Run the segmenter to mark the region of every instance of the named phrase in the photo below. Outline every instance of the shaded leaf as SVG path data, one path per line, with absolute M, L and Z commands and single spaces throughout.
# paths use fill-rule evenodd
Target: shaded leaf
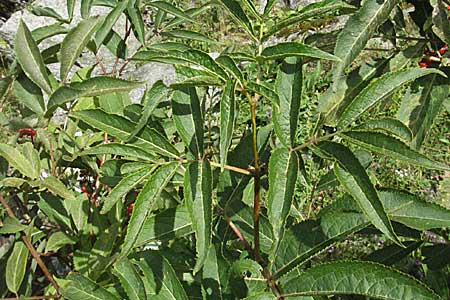
M 191 163 L 188 167 L 184 179 L 184 191 L 185 199 L 192 221 L 192 226 L 194 230 L 196 239 L 196 244 L 197 260 L 194 269 L 194 274 L 198 272 L 204 265 L 211 242 L 212 234 L 212 175 L 210 166 L 207 161 Z
M 101 144 L 97 146 L 84 150 L 76 155 L 78 156 L 108 154 L 122 156 L 126 158 L 140 159 L 151 162 L 157 159 L 154 155 L 148 152 L 141 148 L 131 144 L 110 143 L 108 144 Z
M 203 157 L 203 118 L 199 99 L 195 87 L 191 87 L 189 88 L 180 88 L 175 91 L 172 97 L 172 102 L 173 117 L 178 132 L 186 147 L 194 158 L 199 158 Z
M 201 33 L 193 31 L 187 30 L 177 29 L 175 30 L 168 31 L 164 31 L 160 34 L 163 36 L 181 39 L 190 40 L 208 43 L 218 43 L 205 35 Z
M 251 35 L 253 39 L 256 39 L 254 33 L 253 27 L 251 22 L 239 3 L 238 1 L 234 0 L 220 0 L 220 1 L 227 9 L 230 13 L 234 20 L 239 24 Z
M 157 199 L 176 171 L 179 166 L 179 162 L 175 162 L 159 167 L 157 171 L 150 176 L 136 199 L 131 217 L 129 222 L 125 239 L 121 252 L 121 256 L 124 257 L 130 252 L 135 245 L 138 236 L 148 215 L 152 211 Z
M 138 3 L 137 1 L 134 7 L 129 5 L 127 9 L 127 15 L 130 21 L 133 31 L 134 34 L 139 41 L 144 47 L 145 49 L 145 26 L 142 14 L 139 7 L 138 6 L 137 7 Z
M 83 19 L 85 19 L 89 18 L 91 8 L 94 0 L 81 0 L 80 13 Z
M 391 94 L 402 85 L 423 76 L 434 73 L 444 76 L 446 75 L 437 69 L 411 68 L 413 69 L 409 69 L 387 73 L 380 77 L 374 80 L 348 104 L 341 115 L 338 122 L 338 127 L 343 128 L 348 126 L 362 114 L 374 105 Z
M 118 261 L 114 266 L 115 275 L 118 277 L 122 287 L 124 288 L 125 292 L 130 300 L 147 300 L 143 282 L 138 272 L 135 267 L 128 259 L 125 258 Z
M 80 274 L 71 274 L 66 278 L 71 282 L 61 289 L 61 294 L 69 300 L 119 300 L 120 298 L 105 289 L 106 288 L 101 287 L 94 282 Z
M 348 148 L 341 144 L 326 141 L 318 144 L 319 149 L 337 160 L 339 166 L 335 164 L 334 171 L 336 176 L 347 192 L 353 197 L 370 221 L 390 239 L 396 243 L 400 243 L 394 231 L 377 192 L 365 170 L 355 156 Z
M 141 169 L 130 174 L 125 177 L 115 186 L 104 200 L 102 208 L 100 212 L 102 214 L 106 213 L 119 201 L 124 197 L 133 189 L 138 185 L 142 183 L 145 179 L 149 178 L 154 170 L 153 168 L 146 168 L 143 164 Z
M 175 208 L 170 208 L 160 213 L 151 216 L 147 218 L 136 240 L 136 246 L 140 246 L 152 241 L 164 241 L 184 236 L 193 232 L 191 218 L 185 205 L 180 205 Z
M 59 250 L 62 247 L 66 245 L 72 245 L 76 243 L 76 239 L 62 232 L 55 232 L 49 237 L 46 245 L 45 252 L 55 252 Z
M 19 102 L 35 113 L 39 115 L 43 115 L 45 111 L 45 105 L 43 96 L 40 88 L 36 85 L 30 79 L 24 75 L 19 75 L 14 82 L 13 86 L 14 88 L 14 92 Z
M 216 61 L 221 67 L 227 71 L 237 80 L 242 84 L 244 84 L 245 80 L 241 71 L 236 65 L 235 61 L 230 56 L 221 54 L 216 60 Z

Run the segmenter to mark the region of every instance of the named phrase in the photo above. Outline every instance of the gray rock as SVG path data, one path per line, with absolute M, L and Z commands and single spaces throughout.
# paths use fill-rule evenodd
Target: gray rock
M 151 86 L 155 81 L 162 80 L 166 84 L 172 83 L 175 78 L 175 69 L 170 65 L 155 63 L 147 64 L 142 66 L 134 63 L 129 63 L 124 70 L 122 77 L 126 79 L 132 79 L 146 82 L 146 86 Z M 15 12 L 4 24 L 0 24 L 0 36 L 10 45 L 9 49 L 0 49 L 3 52 L 8 56 L 13 57 L 12 45 L 14 38 L 20 19 L 24 21 L 31 30 L 50 24 L 55 23 L 54 19 L 47 17 L 40 17 L 32 14 L 26 10 Z M 63 17 L 67 17 L 66 4 L 66 0 L 36 0 L 33 4 L 52 8 Z M 101 47 L 98 55 L 108 73 L 112 71 L 116 60 L 114 55 L 108 51 L 105 47 Z M 93 72 L 96 76 L 103 73 L 94 55 L 88 51 L 84 51 L 79 61 L 82 67 L 97 64 Z M 51 46 L 61 42 L 64 36 L 60 35 L 47 39 L 39 44 L 39 48 L 43 50 Z M 140 46 L 139 42 L 131 34 L 127 42 L 129 54 L 133 54 Z M 114 28 L 119 34 L 124 35 L 125 22 L 125 18 L 123 15 L 117 22 Z M 74 18 L 69 27 L 75 26 L 81 20 L 79 4 L 78 0 L 74 12 Z M 91 12 L 91 15 L 106 15 L 110 9 L 105 7 L 94 7 Z M 134 102 L 139 101 L 143 94 L 145 87 L 133 91 L 130 95 Z M 59 64 L 51 64 L 48 68 L 58 79 L 59 75 Z M 72 74 L 79 68 L 73 67 Z M 119 68 L 123 62 L 119 61 Z

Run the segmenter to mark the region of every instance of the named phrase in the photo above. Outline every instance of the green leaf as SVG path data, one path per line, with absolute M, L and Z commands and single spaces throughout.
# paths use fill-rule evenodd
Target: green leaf
M 202 280 L 206 295 L 206 300 L 224 300 L 223 282 L 226 282 L 227 279 L 225 270 L 226 264 L 224 260 L 221 256 L 221 252 L 216 250 L 213 244 L 209 249 L 207 257 L 205 261 L 203 270 L 202 275 Z
M 396 119 L 387 117 L 385 118 L 370 120 L 365 122 L 359 126 L 354 129 L 361 130 L 365 129 L 370 130 L 380 130 L 388 134 L 392 134 L 401 139 L 407 142 L 411 142 L 412 138 L 412 134 L 410 129 L 400 121 Z
M 3 224 L 1 228 L 0 226 L 0 234 L 11 234 L 23 231 L 27 228 L 29 228 L 27 226 L 20 223 L 16 218 L 7 217 L 3 220 Z
M 25 176 L 35 180 L 39 175 L 39 170 L 33 167 L 33 166 L 30 162 L 18 149 L 6 144 L 0 144 L 0 157 L 2 157 L 8 161 L 10 165 Z
M 190 40 L 208 43 L 217 43 L 216 41 L 211 39 L 205 35 L 201 33 L 187 30 L 177 29 L 175 30 L 168 31 L 164 31 L 160 34 L 163 36 L 174 38 L 182 39 L 186 40 Z
M 245 87 L 250 90 L 260 95 L 261 95 L 270 101 L 272 105 L 275 109 L 279 109 L 280 101 L 278 95 L 274 90 L 267 86 L 262 84 L 258 84 L 253 82 L 247 82 L 246 86 Z
M 447 3 L 445 3 L 441 0 L 435 0 L 430 3 L 433 7 L 432 18 L 433 24 L 432 29 L 435 34 L 443 41 L 450 44 L 450 23 L 448 19 L 448 15 L 447 11 L 448 11 Z
M 45 252 L 56 252 L 61 248 L 66 245 L 73 245 L 76 243 L 76 239 L 62 232 L 55 232 L 49 237 L 46 245 Z
M 138 272 L 135 267 L 128 259 L 125 258 L 118 261 L 114 266 L 115 275 L 118 277 L 122 287 L 124 288 L 125 292 L 130 300 L 145 300 L 147 299 L 144 287 L 144 284 Z
M 274 150 L 270 158 L 268 171 L 269 181 L 269 189 L 267 197 L 267 205 L 269 221 L 273 226 L 274 240 L 274 244 L 272 248 L 271 255 L 272 259 L 274 258 L 274 254 L 277 252 L 279 244 L 283 237 L 285 224 L 290 211 L 294 195 L 299 165 L 299 160 L 296 152 L 290 151 L 286 148 L 281 148 Z
M 124 177 L 111 191 L 105 199 L 100 213 L 103 214 L 107 213 L 116 203 L 124 197 L 133 189 L 138 185 L 142 183 L 145 179 L 149 178 L 149 177 L 154 170 L 152 169 L 145 168 L 145 165 L 142 165 L 143 168 Z
M 104 110 L 105 112 L 110 113 L 114 113 L 123 115 L 124 110 L 127 106 L 132 104 L 128 92 L 114 92 L 116 93 L 109 94 L 105 94 L 98 96 L 98 104 L 99 108 Z
M 108 114 L 101 110 L 88 110 L 73 112 L 72 116 L 79 119 L 93 127 L 105 132 L 123 141 L 127 140 L 129 136 L 136 126 L 136 124 L 121 116 L 112 114 Z M 144 147 L 144 151 L 154 151 L 163 155 L 174 158 L 178 158 L 179 154 L 177 150 L 173 147 L 167 139 L 161 135 L 154 129 L 147 127 L 139 133 L 132 142 L 135 146 Z
M 245 80 L 243 75 L 241 71 L 236 65 L 235 61 L 228 55 L 220 55 L 215 61 L 224 69 L 229 72 L 232 76 L 242 84 L 244 84 Z
M 27 10 L 31 13 L 37 16 L 50 17 L 55 19 L 60 22 L 68 22 L 63 17 L 56 12 L 53 8 L 36 5 L 35 4 L 27 7 Z
M 77 154 L 77 156 L 92 155 L 109 154 L 113 155 L 122 156 L 125 158 L 141 159 L 142 160 L 151 162 L 156 161 L 157 158 L 152 154 L 146 151 L 140 147 L 130 144 L 110 143 L 108 144 L 101 144 L 97 146 L 84 150 L 80 153 Z
M 279 101 L 279 109 L 273 108 L 273 117 L 274 129 L 277 136 L 281 143 L 285 147 L 290 147 L 294 145 L 296 137 L 296 133 L 298 122 L 301 98 L 302 98 L 302 62 L 300 58 L 294 57 L 290 57 L 285 59 L 279 68 L 276 79 L 275 86 L 275 91 L 278 95 Z
M 174 162 L 160 167 L 157 171 L 150 176 L 136 199 L 131 217 L 129 222 L 125 239 L 121 252 L 121 256 L 124 257 L 130 252 L 135 245 L 138 236 L 148 215 L 152 211 L 157 199 L 165 187 L 169 182 L 179 166 L 179 162 Z
M 49 176 L 43 180 L 38 181 L 37 183 L 42 187 L 47 189 L 54 194 L 64 199 L 74 199 L 75 197 L 74 193 L 72 191 L 68 190 L 65 184 L 63 183 L 57 178 L 53 176 Z
M 341 134 L 342 137 L 357 145 L 372 151 L 394 158 L 407 163 L 413 164 L 432 169 L 450 170 L 450 168 L 444 164 L 436 162 L 421 154 L 412 149 L 400 140 L 381 132 L 356 130 L 354 131 L 349 131 Z
M 60 56 L 61 58 L 60 77 L 63 84 L 65 82 L 73 65 L 79 56 L 90 40 L 92 35 L 96 30 L 102 18 L 96 17 L 91 17 L 80 22 L 77 26 L 70 30 L 68 34 L 65 37 L 61 45 Z
M 413 140 L 411 144 L 414 149 L 418 150 L 426 138 L 436 118 L 438 117 L 443 105 L 448 97 L 449 93 L 448 79 L 433 74 L 424 78 L 421 78 L 415 81 L 409 88 L 405 94 L 401 102 L 400 107 L 397 112 L 397 118 L 409 126 L 413 134 Z
M 14 46 L 14 51 L 23 71 L 31 80 L 48 94 L 52 93 L 52 90 L 48 74 L 38 47 L 36 43 L 33 39 L 31 33 L 26 25 L 23 21 L 20 21 L 18 29 L 15 37 Z
M 227 161 L 228 151 L 232 141 L 235 122 L 236 116 L 236 111 L 237 105 L 235 97 L 235 90 L 236 82 L 228 82 L 223 91 L 220 103 L 220 162 L 222 169 Z
M 74 82 L 67 86 L 63 86 L 56 90 L 50 97 L 46 114 L 48 116 L 59 106 L 61 106 L 66 103 L 83 97 L 91 97 L 114 93 L 117 92 L 126 92 L 136 88 L 143 83 L 123 80 L 106 76 L 99 76 L 97 77 L 90 78 L 81 82 Z
M 87 278 L 79 274 L 70 274 L 66 279 L 70 281 L 67 285 L 60 290 L 62 295 L 69 300 L 119 300 L 120 298 L 116 296 L 102 287 L 101 287 L 94 282 Z
M 220 1 L 227 9 L 235 21 L 245 29 L 250 35 L 254 40 L 256 40 L 255 35 L 253 28 L 253 26 L 251 22 L 244 11 L 238 1 L 232 0 L 220 0 Z
M 141 44 L 145 49 L 145 26 L 142 14 L 139 7 L 137 7 L 138 3 L 137 1 L 135 7 L 130 7 L 130 5 L 127 9 L 127 15 L 130 21 L 133 31 L 134 34 Z
M 350 102 L 341 115 L 338 122 L 338 127 L 343 128 L 348 126 L 359 117 L 359 116 L 372 107 L 377 103 L 392 94 L 393 92 L 404 84 L 423 76 L 434 73 L 439 74 L 445 77 L 447 75 L 436 69 L 413 68 L 409 69 L 388 73 L 374 80 Z
M 222 81 L 217 79 L 218 78 L 211 77 L 208 73 L 208 76 L 197 76 L 191 77 L 187 79 L 183 79 L 182 81 L 178 81 L 171 84 L 170 87 L 173 89 L 177 89 L 195 87 L 222 86 L 223 82 Z
M 419 248 L 423 243 L 424 242 L 420 241 L 415 242 L 405 242 L 406 249 L 397 245 L 389 245 L 379 250 L 373 252 L 364 258 L 367 260 L 379 263 L 386 265 L 392 265 L 400 261 Z
M 449 227 L 450 225 L 450 210 L 433 203 L 422 200 L 415 196 L 408 193 L 396 190 L 383 190 L 379 192 L 380 198 L 389 215 L 392 220 L 403 224 L 418 230 L 429 230 L 434 228 Z
M 0 99 L 4 99 L 3 98 L 8 92 L 12 82 L 13 82 L 12 77 L 8 76 L 7 77 L 1 78 L 0 81 Z
M 179 280 L 175 271 L 167 259 L 157 254 L 147 252 L 143 254 L 145 260 L 141 260 L 137 263 L 141 269 L 147 284 L 146 289 L 147 295 L 157 296 L 153 298 L 160 300 L 187 300 L 189 299 L 180 281 Z
M 268 15 L 271 11 L 277 0 L 267 0 L 266 4 L 264 8 L 264 15 Z
M 271 36 L 278 32 L 287 28 L 290 26 L 314 17 L 319 18 L 322 16 L 333 13 L 340 10 L 349 9 L 355 8 L 342 0 L 326 0 L 318 2 L 312 3 L 304 7 L 299 11 L 278 22 L 274 25 L 268 29 L 268 30 L 264 35 L 262 40 L 265 41 Z M 271 1 L 275 3 L 275 0 Z
M 339 57 L 333 55 L 323 51 L 317 48 L 304 44 L 296 42 L 282 42 L 284 43 L 279 43 L 273 46 L 270 46 L 264 49 L 261 54 L 262 59 L 274 59 L 290 57 L 309 57 L 313 58 L 329 60 L 334 61 L 339 61 Z
M 118 3 L 118 5 L 105 16 L 104 20 L 98 29 L 95 33 L 95 42 L 97 49 L 99 49 L 117 21 L 120 16 L 127 6 L 129 1 L 127 1 L 129 0 Z
M 222 79 L 225 80 L 229 77 L 224 70 L 206 53 L 195 49 L 192 49 L 184 51 L 175 51 L 157 52 L 152 50 L 144 51 L 140 51 L 133 56 L 131 60 L 144 61 L 154 61 L 163 63 L 176 64 L 180 64 L 188 66 L 195 65 L 200 67 L 214 76 L 217 76 Z
M 177 129 L 186 147 L 194 158 L 199 158 L 203 157 L 204 150 L 203 147 L 203 118 L 199 99 L 195 87 L 191 87 L 189 88 L 180 88 L 175 91 L 172 97 L 172 103 L 173 117 Z
M 148 2 L 147 0 L 146 4 L 150 6 L 154 7 L 166 12 L 167 13 L 177 17 L 186 21 L 196 23 L 196 22 L 192 17 L 173 5 L 167 2 L 163 1 L 154 1 Z
M 89 200 L 87 196 L 83 194 L 81 194 L 76 197 L 77 198 L 67 199 L 64 200 L 64 205 L 66 209 L 69 213 L 72 219 L 74 225 L 78 232 L 82 232 L 86 226 L 88 221 L 89 211 Z
M 202 162 L 193 162 L 188 167 L 184 179 L 184 191 L 185 199 L 192 221 L 192 226 L 194 230 L 196 239 L 196 244 L 197 260 L 194 269 L 194 274 L 198 272 L 203 266 L 206 260 L 209 248 L 211 244 L 212 232 L 212 175 L 210 165 L 206 160 Z
M 75 6 L 76 0 L 67 0 L 66 4 L 67 6 L 67 11 L 69 22 L 73 19 L 73 15 Z
M 339 165 L 334 165 L 334 171 L 336 176 L 347 192 L 353 197 L 372 224 L 386 235 L 391 240 L 401 245 L 393 229 L 390 221 L 386 213 L 378 194 L 364 168 L 355 156 L 348 148 L 341 144 L 326 141 L 318 144 L 318 148 L 325 153 L 336 159 Z
M 341 261 L 324 264 L 313 267 L 299 274 L 288 279 L 283 285 L 284 294 L 287 298 L 295 296 L 314 295 L 360 295 L 379 299 L 394 300 L 414 299 L 417 300 L 435 300 L 441 298 L 433 292 L 422 283 L 409 276 L 398 271 L 379 264 L 366 262 L 348 261 Z
M 15 241 L 13 249 L 6 263 L 6 268 L 4 276 L 6 281 L 7 286 L 10 291 L 17 294 L 20 287 L 24 278 L 27 266 L 28 250 L 25 244 L 21 241 Z
M 140 119 L 136 127 L 130 135 L 126 141 L 130 141 L 145 127 L 149 120 L 153 112 L 157 107 L 162 100 L 166 97 L 168 93 L 168 89 L 163 82 L 159 80 L 153 84 L 151 88 L 146 90 L 142 99 L 140 103 L 144 104 L 144 108 Z
M 90 11 L 92 7 L 93 3 L 94 0 L 81 0 L 80 13 L 83 19 L 85 19 L 89 18 L 90 14 Z
M 52 25 L 43 26 L 33 30 L 31 33 L 33 38 L 36 42 L 38 44 L 44 40 L 50 37 L 61 34 L 64 34 L 68 32 L 68 29 L 64 27 L 59 23 L 51 24 Z
M 351 16 L 338 36 L 335 48 L 334 54 L 342 60 L 334 66 L 332 71 L 333 77 L 333 83 L 330 89 L 332 95 L 327 101 L 327 103 L 322 105 L 322 112 L 332 112 L 340 104 L 343 99 L 345 91 L 345 70 L 358 56 L 364 48 L 369 40 L 380 25 L 384 23 L 388 18 L 390 13 L 397 3 L 397 0 L 388 0 L 384 1 L 369 1 L 363 2 L 361 7 L 355 14 Z
M 43 96 L 40 88 L 36 85 L 27 77 L 23 74 L 18 76 L 14 82 L 13 87 L 14 87 L 14 91 L 16 98 L 19 102 L 38 115 L 44 115 L 45 109 L 45 105 Z
M 180 205 L 175 208 L 170 208 L 160 213 L 151 216 L 147 218 L 136 240 L 136 246 L 138 247 L 153 241 L 165 241 L 184 236 L 192 233 L 192 222 L 188 211 L 185 205 Z
M 110 32 L 105 39 L 103 43 L 110 52 L 117 57 L 122 59 L 126 59 L 128 56 L 128 52 L 126 43 L 118 33 L 112 30 Z

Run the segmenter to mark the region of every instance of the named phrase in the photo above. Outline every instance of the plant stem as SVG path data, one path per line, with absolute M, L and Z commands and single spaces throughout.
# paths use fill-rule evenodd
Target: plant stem
M 227 170 L 239 173 L 246 175 L 252 175 L 252 172 L 249 171 L 244 169 L 228 165 L 224 165 L 224 169 L 228 169 Z M 221 168 L 222 167 L 221 164 L 213 161 L 209 161 L 210 165 L 213 167 Z
M 228 224 L 235 234 L 243 244 L 246 249 L 252 256 L 254 255 L 254 251 L 251 246 L 239 230 L 235 225 L 231 219 L 224 215 L 223 214 L 223 218 L 227 224 Z
M 261 187 L 260 182 L 260 172 L 259 157 L 257 143 L 257 135 L 256 112 L 256 102 L 253 98 L 250 104 L 251 113 L 252 129 L 252 142 L 254 161 L 254 201 L 253 206 L 254 240 L 254 246 L 255 258 L 258 262 L 261 261 L 260 246 L 259 223 L 259 218 L 261 202 L 260 191 Z
M 23 240 L 30 253 L 36 261 L 39 266 L 46 277 L 54 287 L 58 293 L 59 295 L 59 286 L 56 282 L 43 261 L 42 260 L 30 241 L 30 240 L 24 231 L 21 231 L 20 233 Z M 16 219 L 16 218 L 12 210 L 5 200 L 1 194 L 0 197 L 0 201 L 5 208 L 9 217 Z M 38 298 L 41 299 L 43 298 Z

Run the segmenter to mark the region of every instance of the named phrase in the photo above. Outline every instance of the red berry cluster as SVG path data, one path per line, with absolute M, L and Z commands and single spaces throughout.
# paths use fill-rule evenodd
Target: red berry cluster
M 22 128 L 18 130 L 19 136 L 21 138 L 25 136 L 35 137 L 34 136 L 36 135 L 36 131 L 30 128 Z
M 449 46 L 446 44 L 438 50 L 436 51 L 432 51 L 427 48 L 424 50 L 422 59 L 418 63 L 419 67 L 424 68 L 426 68 L 436 66 L 440 64 L 441 60 L 441 56 L 445 54 L 448 50 Z
M 90 195 L 88 191 L 86 186 L 81 186 L 81 191 L 85 194 L 87 198 L 90 198 Z

